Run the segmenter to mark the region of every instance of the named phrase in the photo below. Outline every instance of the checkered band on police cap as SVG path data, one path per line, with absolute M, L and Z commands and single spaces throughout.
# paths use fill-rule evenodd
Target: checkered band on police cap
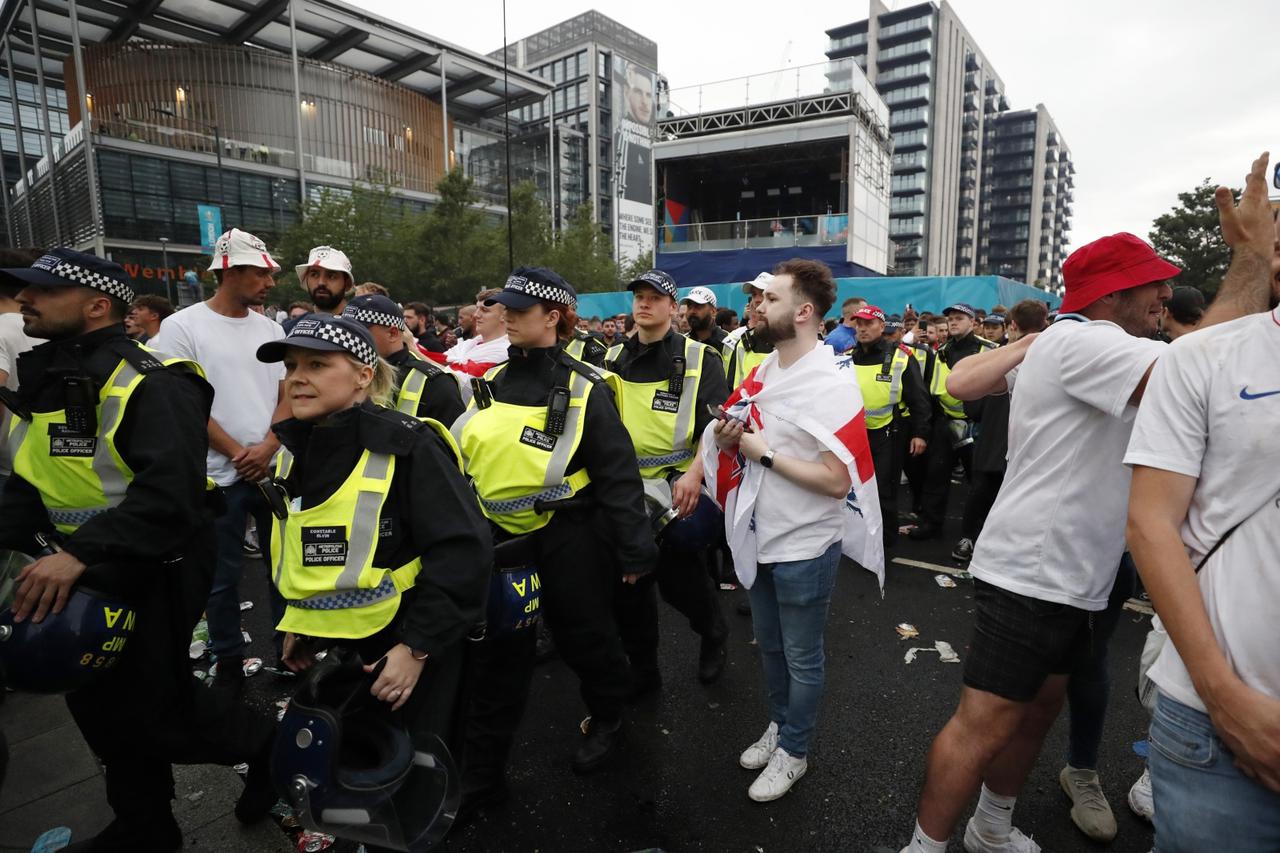
M 406 331 L 407 326 L 403 317 L 356 306 L 348 304 L 341 316 L 350 318 L 366 325 L 381 325 Z
M 652 269 L 642 274 L 632 281 L 628 289 L 633 290 L 635 285 L 640 283 L 647 284 L 656 289 L 660 292 L 673 298 L 677 297 L 677 286 L 675 280 L 667 273 L 658 269 Z
M 504 289 L 518 292 L 528 296 L 570 306 L 576 305 L 576 296 L 569 291 L 552 283 L 537 280 L 524 275 L 510 275 L 505 284 Z
M 38 260 L 32 267 L 45 269 L 51 274 L 83 286 L 97 290 L 128 304 L 134 300 L 135 292 L 128 284 L 114 277 L 93 271 L 69 261 L 53 255 L 46 255 Z
M 305 317 L 296 324 L 286 339 L 303 337 L 314 338 L 335 344 L 348 352 L 364 364 L 375 367 L 379 359 L 377 351 L 369 342 L 331 318 L 319 318 L 314 316 Z

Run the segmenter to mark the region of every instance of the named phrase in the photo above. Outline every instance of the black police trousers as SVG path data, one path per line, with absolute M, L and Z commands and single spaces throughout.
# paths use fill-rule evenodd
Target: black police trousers
M 940 534 L 945 524 L 953 468 L 957 460 L 961 461 L 968 472 L 972 451 L 972 444 L 958 450 L 954 449 L 949 425 L 952 420 L 936 406 L 926 455 L 925 472 L 922 494 L 921 526 Z
M 615 621 L 613 604 L 616 569 L 598 532 L 609 529 L 606 518 L 591 509 L 560 509 L 547 526 L 532 534 L 534 560 L 540 578 L 540 607 L 562 659 L 579 677 L 581 696 L 594 720 L 609 725 L 621 719 L 623 703 L 634 681 Z M 467 716 L 464 757 L 464 788 L 488 787 L 501 782 L 510 748 L 528 698 L 534 664 L 536 630 L 529 628 L 505 637 L 484 637 L 471 650 L 468 679 L 470 703 Z
M 147 574 L 138 594 L 136 627 L 115 670 L 97 684 L 69 693 L 65 700 L 85 740 L 104 765 L 107 799 L 120 823 L 141 826 L 153 822 L 168 823 L 175 792 L 171 764 L 232 764 L 263 759 L 274 735 L 275 722 L 268 714 L 254 711 L 224 691 L 207 689 L 192 675 L 187 652 L 193 628 L 205 606 L 212 577 L 212 530 L 203 531 L 181 562 L 137 567 Z
M 873 461 L 883 524 L 883 541 L 886 546 L 895 544 L 898 534 L 898 516 L 897 495 L 903 467 L 904 445 L 899 427 L 893 422 L 883 427 L 867 430 L 868 441 Z
M 692 630 L 701 637 L 716 642 L 722 641 L 729 631 L 722 614 L 712 575 L 706 564 L 710 551 L 694 552 L 677 549 L 664 543 L 660 547 L 655 571 L 638 579 L 635 584 L 618 583 L 616 590 L 616 616 L 624 647 L 633 669 L 641 682 L 658 674 L 659 621 L 657 595 L 686 617 Z

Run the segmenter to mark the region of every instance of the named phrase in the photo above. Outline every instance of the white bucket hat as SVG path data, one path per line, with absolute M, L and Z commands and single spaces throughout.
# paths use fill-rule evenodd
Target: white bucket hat
M 295 271 L 300 282 L 307 270 L 314 267 L 342 272 L 348 277 L 350 285 L 354 285 L 354 280 L 351 261 L 344 252 L 329 246 L 318 246 L 310 250 L 307 263 L 295 266 Z
M 263 241 L 254 235 L 239 229 L 233 228 L 219 236 L 215 244 L 209 271 L 223 270 L 236 266 L 250 266 L 263 267 L 273 272 L 280 270 L 280 266 L 270 255 Z

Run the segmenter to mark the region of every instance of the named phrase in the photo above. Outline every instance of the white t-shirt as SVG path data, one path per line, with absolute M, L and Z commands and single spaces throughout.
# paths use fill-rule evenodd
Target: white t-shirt
M 21 314 L 17 312 L 0 314 L 0 371 L 8 375 L 2 385 L 9 390 L 18 390 L 17 366 L 18 356 L 44 341 L 40 339 L 28 337 L 25 333 Z M 0 413 L 0 476 L 6 476 L 12 472 L 7 439 L 9 428 L 9 420 L 13 415 L 5 408 Z
M 1017 371 L 1009 421 L 1008 462 L 1006 476 L 975 549 L 969 569 L 975 577 L 1014 593 L 1092 611 L 1105 609 L 1123 550 L 1130 472 L 1122 463 L 1137 409 L 1127 402 L 1148 368 L 1167 346 L 1160 342 L 1131 336 L 1112 322 L 1061 319 L 1039 335 Z
M 833 498 L 813 492 L 793 482 L 774 470 L 765 470 L 755 506 L 754 522 L 757 539 L 757 562 L 763 564 L 815 559 L 844 536 L 844 498 Z M 816 462 L 826 448 L 807 432 L 761 409 L 764 439 L 775 454 Z M 765 379 L 766 386 L 770 377 L 784 374 L 787 370 L 778 362 L 772 364 Z M 831 357 L 830 350 L 819 343 L 808 357 Z M 823 389 L 814 389 L 815 398 L 823 395 Z
M 1194 567 L 1236 524 L 1241 524 L 1196 577 L 1219 646 L 1241 679 L 1252 688 L 1280 699 L 1280 656 L 1275 647 L 1275 619 L 1280 610 L 1280 481 L 1280 441 L 1275 437 L 1280 418 L 1280 309 L 1213 326 L 1179 338 L 1160 360 L 1145 393 L 1124 463 L 1142 465 L 1198 478 L 1181 535 Z M 1174 644 L 1168 642 L 1149 673 L 1160 689 L 1178 702 L 1204 710 Z
M 193 359 L 202 366 L 215 391 L 211 415 L 230 436 L 243 445 L 261 442 L 269 430 L 279 394 L 279 383 L 284 379 L 284 368 L 280 363 L 267 364 L 257 361 L 256 352 L 261 344 L 284 337 L 282 326 L 251 310 L 246 317 L 234 318 L 219 314 L 201 302 L 173 314 L 162 322 L 159 333 L 148 345 L 168 355 Z M 239 478 L 229 458 L 210 448 L 207 457 L 207 474 L 220 486 L 230 485 Z

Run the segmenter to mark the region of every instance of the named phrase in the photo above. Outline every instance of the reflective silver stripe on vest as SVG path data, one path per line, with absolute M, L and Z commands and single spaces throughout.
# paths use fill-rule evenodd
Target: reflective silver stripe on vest
M 686 337 L 684 349 L 685 369 L 685 379 L 682 383 L 682 392 L 676 415 L 672 443 L 673 454 L 689 447 L 690 443 L 688 439 L 692 424 L 696 405 L 696 386 L 700 384 L 702 364 L 698 365 L 698 382 L 688 381 L 688 372 L 693 358 L 701 356 L 700 347 L 691 340 Z M 641 460 L 641 467 L 651 467 Z
M 124 475 L 116 465 L 110 451 L 109 442 L 104 438 L 117 427 L 122 417 L 125 400 L 117 396 L 111 396 L 102 404 L 100 416 L 99 440 L 95 449 L 92 465 L 94 472 L 100 479 L 107 506 L 112 507 L 119 505 L 123 500 L 127 485 Z M 122 365 L 112 385 L 113 390 L 127 388 L 140 374 L 126 361 Z
M 379 514 L 383 498 L 381 492 L 362 490 L 358 494 L 349 535 L 347 559 L 343 570 L 335 584 L 336 590 L 357 589 L 359 577 L 370 557 L 379 532 Z M 388 454 L 374 453 L 369 455 L 362 474 L 365 479 L 382 480 L 386 478 L 392 457 Z
M 589 381 L 583 374 L 573 371 L 570 383 L 570 396 L 571 404 L 567 413 L 563 434 L 558 437 L 545 473 L 543 486 L 548 489 L 563 484 L 574 445 L 573 439 L 578 433 L 579 423 L 585 414 Z M 582 405 L 574 406 L 571 401 L 582 399 Z
M 423 393 L 427 379 L 426 374 L 421 371 L 410 368 L 398 394 L 397 411 L 412 416 L 416 416 Z
M 691 458 L 695 455 L 693 449 L 684 449 L 667 455 L 650 457 L 637 457 L 638 465 L 641 469 L 671 465 L 679 463 Z
M 397 592 L 392 575 L 389 571 L 377 587 L 369 589 L 340 590 L 336 592 L 319 594 L 306 599 L 286 600 L 289 606 L 302 609 L 329 611 L 367 606 L 394 596 Z
M 17 452 L 26 437 L 29 427 L 29 422 L 12 415 L 16 422 L 12 427 L 6 438 L 8 442 L 8 455 L 11 462 L 16 458 Z
M 511 514 L 533 509 L 538 501 L 553 501 L 570 496 L 573 490 L 569 483 L 564 482 L 535 494 L 512 499 L 498 500 L 487 500 L 483 498 L 478 498 L 482 506 L 490 513 L 496 515 Z
M 899 402 L 901 394 L 901 378 L 906 366 L 905 354 L 894 354 L 891 366 L 891 377 L 889 393 L 889 401 L 888 406 L 867 410 L 866 415 L 872 417 L 890 415 Z

